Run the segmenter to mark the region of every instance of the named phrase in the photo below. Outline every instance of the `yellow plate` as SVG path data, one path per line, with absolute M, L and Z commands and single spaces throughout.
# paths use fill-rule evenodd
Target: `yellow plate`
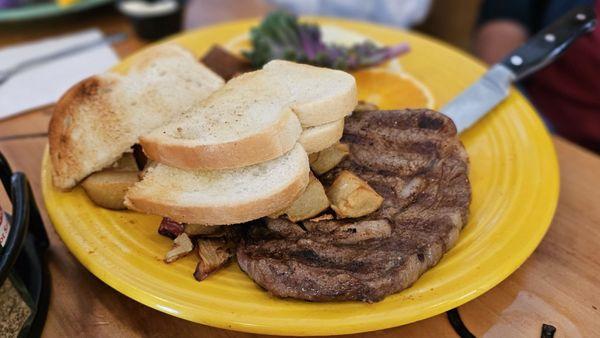
M 271 297 L 257 286 L 234 264 L 199 284 L 191 277 L 195 266 L 195 257 L 190 256 L 167 266 L 161 261 L 171 242 L 156 232 L 160 218 L 131 212 L 114 212 L 94 206 L 79 187 L 68 193 L 58 192 L 51 184 L 48 155 L 44 159 L 42 173 L 43 194 L 51 220 L 63 241 L 84 266 L 99 278 L 120 292 L 150 307 L 192 321 L 222 328 L 258 333 L 292 335 L 318 335 L 353 333 L 393 327 L 433 316 L 460 305 L 480 295 L 497 284 L 518 268 L 538 245 L 549 225 L 556 206 L 558 194 L 558 167 L 551 139 L 531 105 L 514 89 L 508 99 L 473 128 L 461 136 L 470 157 L 473 195 L 470 220 L 455 247 L 447 253 L 438 265 L 426 273 L 410 288 L 375 304 L 353 302 L 337 303 L 312 303 Z M 399 60 L 400 66 L 430 89 L 438 108 L 477 79 L 486 70 L 482 65 L 465 54 L 424 36 L 372 24 L 322 18 L 314 20 L 357 32 L 385 44 L 407 41 L 413 50 Z M 249 30 L 257 21 L 247 20 L 214 26 L 183 34 L 173 39 L 201 55 L 215 43 L 223 43 Z M 128 63 L 126 59 L 117 69 L 124 70 Z

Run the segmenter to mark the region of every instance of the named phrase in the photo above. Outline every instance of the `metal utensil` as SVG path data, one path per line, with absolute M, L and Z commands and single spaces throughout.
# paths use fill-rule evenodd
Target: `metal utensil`
M 127 37 L 127 33 L 117 33 L 112 35 L 91 41 L 85 42 L 51 53 L 26 60 L 6 70 L 0 70 L 0 86 L 11 77 L 18 73 L 41 64 L 61 58 L 70 55 L 95 47 L 106 44 L 110 44 L 122 41 Z
M 552 62 L 563 52 L 580 36 L 594 29 L 596 22 L 595 12 L 593 6 L 577 6 L 552 24 L 538 33 L 498 64 L 492 66 L 488 72 L 479 80 L 442 108 L 441 112 L 453 119 L 459 133 L 469 128 L 483 116 L 507 97 L 511 83 L 520 80 Z

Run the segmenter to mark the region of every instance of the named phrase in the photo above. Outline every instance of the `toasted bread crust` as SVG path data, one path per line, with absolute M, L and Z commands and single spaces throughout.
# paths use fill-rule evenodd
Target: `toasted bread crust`
M 309 178 L 309 171 L 307 166 L 306 170 L 297 173 L 293 181 L 283 189 L 267 196 L 251 200 L 244 203 L 214 206 L 186 206 L 176 203 L 167 203 L 158 201 L 155 196 L 143 196 L 137 193 L 135 187 L 130 190 L 125 198 L 125 204 L 128 208 L 136 211 L 168 217 L 178 222 L 203 224 L 206 225 L 221 225 L 243 223 L 274 213 L 288 206 L 301 194 L 308 184 Z
M 195 124 L 193 120 L 180 120 L 178 125 L 170 125 L 160 133 L 156 131 L 141 137 L 141 143 L 148 157 L 160 163 L 183 169 L 225 169 L 238 168 L 266 161 L 280 156 L 292 148 L 295 142 L 299 141 L 309 153 L 324 149 L 336 142 L 341 136 L 343 129 L 343 118 L 351 113 L 357 103 L 356 83 L 352 75 L 336 70 L 327 69 L 285 61 L 276 60 L 269 63 L 261 70 L 245 74 L 235 78 L 210 97 L 199 107 L 200 113 L 209 116 L 206 106 L 221 114 L 229 116 L 240 107 L 226 107 L 229 102 L 222 98 L 240 98 L 229 94 L 235 90 L 249 92 L 261 98 L 253 102 L 246 98 L 241 102 L 247 106 L 255 107 L 266 102 L 270 105 L 273 96 L 281 98 L 281 111 L 288 110 L 299 122 L 298 128 L 292 131 L 284 129 L 283 124 L 255 127 L 251 136 L 240 136 L 234 141 L 228 141 L 224 138 L 218 144 L 175 135 L 170 128 L 186 130 L 186 123 Z M 338 129 L 328 128 L 316 130 L 306 134 L 303 140 L 299 132 L 301 126 L 305 128 L 324 126 L 341 120 Z M 236 123 L 232 123 L 230 128 L 235 128 Z M 210 133 L 206 127 L 205 132 Z
M 86 149 L 80 149 L 78 141 L 74 138 L 73 131 L 77 126 L 81 117 L 77 108 L 84 103 L 92 103 L 95 113 L 108 123 L 119 119 L 113 114 L 108 104 L 110 91 L 120 80 L 120 76 L 113 74 L 106 74 L 99 76 L 92 76 L 79 82 L 67 91 L 59 100 L 55 106 L 49 125 L 49 149 L 52 165 L 52 172 L 53 182 L 56 187 L 65 190 L 72 188 L 82 179 L 92 172 L 103 168 L 104 164 L 82 162 L 79 154 Z M 112 161 L 116 161 L 120 153 Z M 112 132 L 108 129 L 107 134 Z
M 292 149 L 301 133 L 300 123 L 295 115 L 290 112 L 275 124 L 258 133 L 236 141 L 214 144 L 201 144 L 191 141 L 187 142 L 167 136 L 158 136 L 152 135 L 140 137 L 140 142 L 146 155 L 154 161 L 182 169 L 230 169 L 243 167 L 267 161 L 278 157 Z
M 342 119 L 324 125 L 304 129 L 300 137 L 299 142 L 308 154 L 318 152 L 327 148 L 338 142 L 342 137 L 344 126 L 344 120 Z
M 211 93 L 223 84 L 223 80 L 207 68 L 198 63 L 190 52 L 177 45 L 164 45 L 151 48 L 135 58 L 131 65 L 130 70 L 125 76 L 109 72 L 87 78 L 70 88 L 59 100 L 55 107 L 49 126 L 49 140 L 53 182 L 58 189 L 67 190 L 73 187 L 88 175 L 111 165 L 125 152 L 130 151 L 130 147 L 138 142 L 138 134 L 147 132 L 163 124 L 172 118 L 182 110 L 177 103 L 199 100 Z M 153 72 L 152 67 L 163 59 L 174 60 L 165 64 L 171 67 L 175 64 L 183 63 L 182 68 L 172 68 L 185 72 L 183 77 L 179 71 L 168 79 L 185 79 L 188 74 L 192 84 L 183 84 L 181 90 L 186 96 L 184 100 L 177 100 L 170 96 L 160 94 L 162 89 L 156 79 L 171 73 L 164 70 L 160 72 Z M 137 100 L 142 97 L 146 102 L 146 109 L 140 109 Z M 127 94 L 130 88 L 138 95 Z
M 137 55 L 134 63 L 132 63 L 129 69 L 129 72 L 142 72 L 150 69 L 155 60 L 165 57 L 180 56 L 184 56 L 188 55 L 192 51 L 185 49 L 179 45 L 174 43 L 168 43 L 160 46 L 160 48 L 152 48 L 146 49 L 142 51 Z M 221 78 L 217 76 L 219 75 L 214 74 L 216 78 Z
M 302 103 L 292 104 L 291 108 L 296 114 L 300 120 L 303 127 L 318 126 L 338 120 L 342 119 L 352 113 L 358 101 L 357 96 L 357 90 L 355 85 L 342 96 L 334 99 L 326 98 L 320 100 Z
M 353 111 L 357 103 L 357 90 L 355 78 L 351 75 L 345 72 L 338 70 L 327 69 L 326 71 L 331 80 L 327 82 L 329 87 L 336 88 L 334 92 L 325 91 L 318 99 L 312 96 L 301 98 L 296 102 L 291 104 L 291 108 L 297 115 L 303 127 L 318 126 L 342 119 Z M 305 79 L 310 78 L 317 72 L 322 72 L 324 68 L 305 64 L 300 64 L 283 60 L 273 60 L 265 65 L 263 69 L 273 72 L 277 74 L 293 68 L 294 72 L 303 74 L 301 82 Z M 296 81 L 293 81 L 287 85 L 297 86 Z

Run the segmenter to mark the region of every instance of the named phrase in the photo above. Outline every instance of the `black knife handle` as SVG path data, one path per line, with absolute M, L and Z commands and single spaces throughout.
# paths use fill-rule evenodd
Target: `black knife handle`
M 593 6 L 583 5 L 574 8 L 566 14 L 531 38 L 523 45 L 508 55 L 501 63 L 514 72 L 517 81 L 547 65 L 554 60 L 563 52 L 580 36 L 593 30 L 596 24 L 596 17 Z

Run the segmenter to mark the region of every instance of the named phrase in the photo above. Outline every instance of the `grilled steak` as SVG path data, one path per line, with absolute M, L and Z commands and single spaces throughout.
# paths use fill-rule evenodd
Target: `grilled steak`
M 350 144 L 350 156 L 334 169 L 320 177 L 325 186 L 329 185 L 340 170 L 349 170 L 368 182 L 385 199 L 379 211 L 358 219 L 326 219 L 319 221 L 306 221 L 298 225 L 283 219 L 271 220 L 248 228 L 237 250 L 237 257 L 240 267 L 256 282 L 274 295 L 314 301 L 355 300 L 374 302 L 408 287 L 418 279 L 420 275 L 437 263 L 445 252 L 453 246 L 461 229 L 467 221 L 471 192 L 467 175 L 468 171 L 467 155 L 456 134 L 455 126 L 449 118 L 432 110 L 374 111 L 355 113 L 347 119 L 342 142 Z

